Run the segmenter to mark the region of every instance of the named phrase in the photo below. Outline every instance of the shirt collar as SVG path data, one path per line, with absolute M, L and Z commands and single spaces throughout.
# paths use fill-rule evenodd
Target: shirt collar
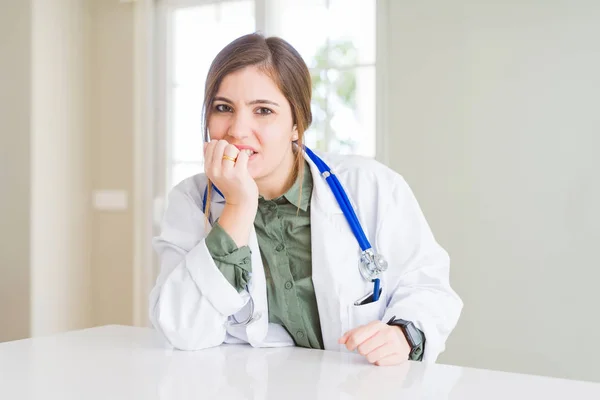
M 310 165 L 305 161 L 303 176 L 302 181 L 299 176 L 289 190 L 280 197 L 270 200 L 276 202 L 286 201 L 288 202 L 304 211 L 307 211 L 310 201 L 312 193 L 313 183 Z M 259 196 L 259 201 L 263 202 L 266 200 L 261 196 Z M 300 197 L 300 190 L 302 191 Z
M 290 189 L 283 195 L 290 203 L 304 211 L 307 211 L 310 201 L 312 193 L 313 182 L 310 167 L 306 161 L 304 161 L 304 170 L 302 180 L 298 177 Z M 302 182 L 302 188 L 300 183 Z M 301 191 L 301 197 L 300 194 L 300 189 Z

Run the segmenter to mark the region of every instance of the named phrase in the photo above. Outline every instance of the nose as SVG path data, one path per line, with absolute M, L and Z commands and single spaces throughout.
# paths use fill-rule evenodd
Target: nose
M 243 139 L 249 137 L 252 131 L 252 121 L 251 117 L 247 115 L 243 112 L 239 112 L 233 114 L 227 135 L 238 140 Z

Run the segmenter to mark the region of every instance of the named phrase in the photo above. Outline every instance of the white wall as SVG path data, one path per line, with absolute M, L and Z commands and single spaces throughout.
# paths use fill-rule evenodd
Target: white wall
M 89 326 L 91 322 L 90 271 L 90 190 L 88 94 L 87 87 L 89 66 L 86 51 L 88 44 L 86 29 L 88 14 L 85 0 L 32 0 L 0 2 L 0 129 L 0 227 L 0 341 L 43 335 Z
M 452 283 L 465 302 L 464 313 L 440 361 L 462 365 L 600 381 L 600 321 L 598 309 L 600 302 L 600 257 L 597 249 L 600 238 L 600 76 L 600 2 L 593 0 L 529 0 L 521 2 L 482 1 L 389 1 L 389 105 L 390 165 L 404 175 L 413 188 L 439 241 L 449 250 L 452 258 Z
M 30 214 L 30 136 L 31 98 L 30 94 L 31 48 L 31 23 L 30 14 L 31 6 L 29 0 L 22 0 L 17 2 L 0 2 L 0 228 L 0 342 L 25 337 L 29 332 L 30 284 L 29 258 Z
M 89 326 L 91 321 L 90 242 L 90 163 L 88 103 L 90 95 L 88 85 L 89 12 L 85 0 L 34 0 L 32 11 L 33 44 L 32 53 L 32 142 L 31 211 L 32 215 L 31 236 L 31 291 L 32 299 L 31 336 L 45 335 Z
M 0 215 L 0 295 L 0 330 L 0 341 L 36 336 L 97 325 L 133 323 L 133 209 L 115 213 L 91 210 L 91 190 L 118 189 L 133 193 L 134 75 L 134 3 L 100 0 L 26 0 L 0 3 Z
M 130 206 L 132 202 L 133 184 L 134 88 L 135 84 L 134 67 L 134 8 L 138 3 L 120 3 L 116 1 L 90 0 L 91 14 L 91 99 L 91 182 L 93 190 L 121 190 L 128 193 Z M 133 207 L 121 212 L 92 211 L 92 303 L 94 325 L 117 324 L 133 324 L 133 256 L 134 246 Z

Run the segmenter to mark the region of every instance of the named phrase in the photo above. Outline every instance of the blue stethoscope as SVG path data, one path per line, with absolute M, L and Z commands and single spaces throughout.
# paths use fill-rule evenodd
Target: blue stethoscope
M 387 261 L 379 254 L 375 253 L 363 230 L 347 195 L 340 182 L 329 166 L 309 148 L 304 146 L 305 151 L 311 160 L 317 167 L 322 176 L 328 183 L 348 223 L 357 240 L 362 251 L 360 258 L 359 271 L 362 277 L 367 281 L 373 282 L 373 293 L 364 298 L 364 300 L 369 299 L 373 302 L 378 301 L 381 293 L 380 277 L 388 266 Z M 251 308 L 249 316 L 246 321 L 240 322 L 236 321 L 236 325 L 245 325 L 250 323 L 254 318 L 254 309 L 253 302 L 251 302 Z M 206 204 L 208 188 L 205 188 L 203 198 L 203 211 L 206 212 Z M 224 198 L 223 194 L 213 184 L 213 188 Z

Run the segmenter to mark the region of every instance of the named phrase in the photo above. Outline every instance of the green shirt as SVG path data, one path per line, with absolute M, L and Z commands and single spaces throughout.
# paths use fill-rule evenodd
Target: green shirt
M 309 165 L 305 163 L 301 194 L 300 179 L 281 197 L 269 200 L 260 197 L 254 225 L 265 271 L 269 312 L 269 322 L 282 325 L 292 337 L 297 346 L 324 349 L 318 311 L 312 279 L 311 237 L 310 224 L 310 201 L 313 183 Z M 220 226 L 217 221 L 206 239 L 206 245 L 217 266 L 230 283 L 240 292 L 247 285 L 252 268 L 249 246 L 238 248 L 233 240 Z

